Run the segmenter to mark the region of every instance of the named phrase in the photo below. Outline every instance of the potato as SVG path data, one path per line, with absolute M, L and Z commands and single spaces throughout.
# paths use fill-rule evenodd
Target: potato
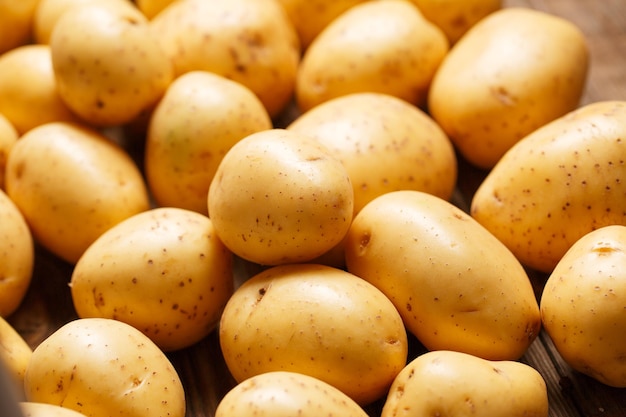
M 449 44 L 443 32 L 436 26 L 424 18 L 415 5 L 404 0 L 387 0 L 364 3 L 354 6 L 334 19 L 316 38 L 304 53 L 298 72 L 296 84 L 296 100 L 300 111 L 306 111 L 329 99 L 356 92 L 377 92 L 392 95 L 420 106 L 425 105 L 427 92 L 435 72 L 449 49 Z
M 174 76 L 173 65 L 152 34 L 145 16 L 136 8 L 122 8 L 116 3 L 95 2 L 79 7 L 74 7 L 62 14 L 55 26 L 50 39 L 53 67 L 57 81 L 59 94 L 65 103 L 86 122 L 95 126 L 115 126 L 132 122 L 159 100 Z
M 19 138 L 18 132 L 10 121 L 5 116 L 0 113 L 0 190 L 5 190 L 5 178 L 6 162 L 9 153 L 12 147 Z
M 67 408 L 45 403 L 29 402 L 24 401 L 19 403 L 20 409 L 24 417 L 86 417 L 85 415 L 74 410 Z
M 272 128 L 272 122 L 264 106 L 253 92 L 241 84 L 218 75 L 203 71 L 193 71 L 180 76 L 170 85 L 151 116 L 145 148 L 144 164 L 149 187 L 158 205 L 184 208 L 207 215 L 207 193 L 216 170 L 224 155 L 236 142 L 252 133 Z
M 68 9 L 98 2 L 105 3 L 123 8 L 130 9 L 134 7 L 133 3 L 129 0 L 38 0 L 33 19 L 33 33 L 34 41 L 40 44 L 49 44 L 51 34 L 58 20 Z
M 75 263 L 90 244 L 102 233 L 125 218 L 148 209 L 150 205 L 146 186 L 140 171 L 128 154 L 113 142 L 95 130 L 74 124 L 57 122 L 43 125 L 31 130 L 21 137 L 13 147 L 7 160 L 6 185 L 7 193 L 22 213 L 36 241 L 51 252 L 67 262 Z
M 239 382 L 259 374 L 272 371 L 289 371 L 302 373 L 319 379 L 336 387 L 359 404 L 370 403 L 384 395 L 394 377 L 406 363 L 408 352 L 407 335 L 398 312 L 390 301 L 371 284 L 343 270 L 316 264 L 291 264 L 272 267 L 253 276 L 238 288 L 226 305 L 219 327 L 219 340 L 225 361 L 235 380 Z
M 455 350 L 492 360 L 512 360 L 520 358 L 538 335 L 541 324 L 538 303 L 529 279 L 523 267 L 506 247 L 470 216 L 449 202 L 427 193 L 416 191 L 396 191 L 379 196 L 366 205 L 355 217 L 346 238 L 345 250 L 347 270 L 373 284 L 389 297 L 399 311 L 407 328 L 428 350 Z
M 30 286 L 34 267 L 34 246 L 32 234 L 23 215 L 18 207 L 2 189 L 0 191 L 0 317 L 7 317 L 17 310 L 21 304 Z
M 25 45 L 14 49 L 0 56 L 0 111 L 11 123 L 20 136 L 35 127 L 51 122 L 58 121 L 73 122 L 78 120 L 60 97 L 52 63 L 50 46 L 45 45 Z
M 296 415 L 300 417 L 336 416 L 347 417 L 367 417 L 367 413 L 356 403 L 352 399 L 336 388 L 316 378 L 295 372 L 275 371 L 254 376 L 242 382 L 229 391 L 220 401 L 215 412 L 215 417 L 247 417 L 253 415 L 259 417 L 290 417 Z
M 234 0 L 224 1 L 188 0 L 173 3 L 152 19 L 151 24 L 155 37 L 173 62 L 176 76 L 196 69 L 216 73 L 246 86 L 256 94 L 264 105 L 272 118 L 276 116 L 291 102 L 301 51 L 297 33 L 285 11 L 277 0 Z
M 368 202 L 379 195 L 391 191 L 410 189 L 428 192 L 444 199 L 451 199 L 457 179 L 457 165 L 456 156 L 450 141 L 436 123 L 418 108 L 393 96 L 377 93 L 354 93 L 327 101 L 295 119 L 286 129 L 315 138 L 331 151 L 345 166 L 351 179 L 354 193 L 354 210 L 355 214 Z
M 367 0 L 278 0 L 285 9 L 290 19 L 298 34 L 302 50 L 306 49 L 322 30 L 336 18 L 344 12 L 356 5 L 364 2 Z
M 179 376 L 166 355 L 146 336 L 134 327 L 116 320 L 101 318 L 86 318 L 71 321 L 63 325 L 40 343 L 34 350 L 25 375 L 24 385 L 27 401 L 47 403 L 71 409 L 92 417 L 128 416 L 185 417 L 185 393 Z
M 561 259 L 547 279 L 540 303 L 543 323 L 558 352 L 571 367 L 607 385 L 622 388 L 626 387 L 626 318 L 623 311 L 626 301 L 626 225 L 608 225 L 589 232 L 576 241 Z
M 178 350 L 192 345 L 208 335 L 218 323 L 222 310 L 233 290 L 233 261 L 232 256 L 215 234 L 211 221 L 206 216 L 187 210 L 168 207 L 154 209 L 137 214 L 115 225 L 98 238 L 85 252 L 78 261 L 73 271 L 70 284 L 73 303 L 79 317 L 100 317 L 116 319 L 132 325 L 144 333 L 164 351 Z
M 423 354 L 414 359 L 402 370 L 394 381 L 382 410 L 381 417 L 420 416 L 474 416 L 547 417 L 549 409 L 547 388 L 544 380 L 540 373 L 529 365 L 513 361 L 489 361 L 464 353 L 453 351 L 432 351 Z
M 502 0 L 411 0 L 420 10 L 426 18 L 436 24 L 446 35 L 451 45 L 455 44 L 469 29 L 482 19 L 492 13 L 502 8 Z
M 472 164 L 482 169 L 490 169 L 512 145 L 536 129 L 578 107 L 585 87 L 589 63 L 589 54 L 585 38 L 579 28 L 567 20 L 541 11 L 524 8 L 505 8 L 489 15 L 468 31 L 443 60 L 432 81 L 428 99 L 429 111 L 454 143 L 463 157 Z
M 39 0 L 0 0 L 0 28 L 2 28 L 2 36 L 0 36 L 0 55 L 15 48 L 28 44 L 31 40 L 31 34 L 34 14 Z
M 313 138 L 285 129 L 271 129 L 252 134 L 242 139 L 227 152 L 219 166 L 209 189 L 208 198 L 208 212 L 219 237 L 233 253 L 246 260 L 265 265 L 272 265 L 308 261 L 323 254 L 339 243 L 345 236 L 353 216 L 354 195 L 351 182 L 345 167 L 332 153 Z
M 502 158 L 480 185 L 471 201 L 471 215 L 509 248 L 524 265 L 549 274 L 564 254 L 575 241 L 590 231 L 609 224 L 626 224 L 626 183 L 624 179 L 626 175 L 626 142 L 626 101 L 604 101 L 589 104 L 558 119 L 526 136 Z
M 25 373 L 32 354 L 32 348 L 14 327 L 2 316 L 0 316 L 0 364 L 2 372 L 7 371 L 9 381 L 14 384 L 16 397 L 19 399 L 24 396 L 24 390 L 23 385 Z

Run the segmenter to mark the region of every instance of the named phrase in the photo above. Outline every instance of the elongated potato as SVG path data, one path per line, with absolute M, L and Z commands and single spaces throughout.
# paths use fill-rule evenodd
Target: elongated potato
M 471 203 L 471 215 L 509 248 L 524 265 L 549 274 L 571 245 L 586 233 L 608 224 L 626 224 L 626 163 L 626 101 L 606 101 L 593 103 L 570 113 L 533 132 L 513 147 L 491 171 L 477 190 Z
M 430 350 L 456 350 L 493 360 L 510 360 L 520 358 L 538 335 L 540 327 L 539 307 L 529 279 L 521 264 L 505 246 L 476 221 L 451 203 L 427 193 L 416 191 L 396 191 L 379 196 L 366 205 L 356 216 L 346 237 L 345 252 L 348 271 L 372 283 L 390 298 L 402 316 L 406 327 Z
M 549 406 L 546 383 L 540 373 L 529 365 L 514 361 L 491 361 L 456 351 L 432 351 L 421 355 L 411 361 L 400 373 L 394 381 L 382 411 L 381 417 L 438 416 L 473 416 L 548 417 Z
M 586 82 L 589 63 L 589 53 L 586 41 L 580 29 L 567 20 L 547 13 L 526 8 L 504 8 L 487 16 L 466 33 L 445 58 L 434 76 L 429 93 L 428 102 L 430 112 L 455 144 L 462 156 L 477 167 L 490 169 L 512 145 L 534 130 L 578 107 Z

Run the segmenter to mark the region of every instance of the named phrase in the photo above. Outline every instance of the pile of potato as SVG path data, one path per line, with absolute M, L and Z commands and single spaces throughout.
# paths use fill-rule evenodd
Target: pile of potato
M 186 388 L 167 354 L 188 348 L 216 331 L 223 359 L 237 384 L 219 403 L 214 415 L 319 415 L 366 416 L 366 406 L 382 400 L 382 417 L 402 415 L 548 415 L 548 390 L 539 372 L 519 360 L 544 328 L 571 367 L 610 386 L 625 387 L 626 225 L 626 102 L 615 100 L 581 105 L 591 58 L 582 32 L 568 20 L 535 10 L 504 7 L 498 0 L 226 0 L 0 0 L 0 353 L 12 377 L 23 412 L 30 416 L 185 416 Z M 77 316 L 36 346 L 29 346 L 9 323 L 30 288 L 37 250 L 47 251 L 73 268 L 68 288 Z M 467 205 L 459 204 L 458 187 L 460 157 L 486 176 Z M 529 269 L 546 275 L 545 289 L 538 297 L 528 277 Z M 409 335 L 425 347 L 417 356 L 410 355 Z

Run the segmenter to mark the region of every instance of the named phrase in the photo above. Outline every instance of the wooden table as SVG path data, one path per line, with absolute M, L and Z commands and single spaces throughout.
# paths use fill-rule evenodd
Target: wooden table
M 586 35 L 590 46 L 592 63 L 586 92 L 582 104 L 609 99 L 626 100 L 626 0 L 505 0 L 505 6 L 519 6 L 530 7 L 562 16 L 576 23 Z M 574 371 L 561 359 L 546 334 L 542 333 L 521 360 L 540 370 L 548 385 L 551 417 L 626 417 L 626 390 L 608 387 Z M 20 309 L 8 319 L 22 333 L 27 341 L 34 347 L 56 329 L 75 316 L 67 284 L 72 270 L 71 266 L 60 261 L 45 251 L 38 249 L 33 283 Z M 187 417 L 213 416 L 216 405 L 220 399 L 234 383 L 221 357 L 217 336 L 215 332 L 204 340 L 187 349 L 169 354 L 184 381 L 188 399 Z M 460 161 L 462 174 L 459 183 L 458 198 L 468 200 L 483 174 Z M 530 274 L 539 293 L 545 277 L 540 274 Z M 415 355 L 424 350 L 416 340 L 411 339 L 411 354 Z M 369 406 L 367 410 L 373 417 L 379 414 L 381 402 Z

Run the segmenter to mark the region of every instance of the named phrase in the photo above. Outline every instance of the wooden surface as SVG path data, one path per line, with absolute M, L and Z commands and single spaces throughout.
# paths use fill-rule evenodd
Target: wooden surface
M 576 23 L 588 38 L 592 61 L 588 84 L 583 103 L 613 99 L 626 100 L 626 0 L 507 0 L 504 5 L 530 7 L 562 16 Z M 546 334 L 542 333 L 522 359 L 540 371 L 548 385 L 551 417 L 626 417 L 626 389 L 610 388 L 571 370 L 560 358 Z M 8 319 L 24 336 L 33 347 L 64 323 L 75 317 L 67 284 L 73 268 L 43 250 L 38 250 L 35 273 L 31 288 L 21 308 Z M 188 349 L 169 354 L 184 381 L 188 399 L 188 417 L 212 416 L 219 399 L 233 386 L 233 381 L 228 372 L 221 357 L 216 332 Z M 471 194 L 484 174 L 471 168 L 461 161 L 461 174 L 457 196 L 461 203 L 469 201 Z M 530 273 L 539 294 L 545 276 Z M 424 349 L 415 340 L 411 340 L 411 354 L 415 355 Z M 374 416 L 379 415 L 381 402 L 369 406 L 367 411 Z

